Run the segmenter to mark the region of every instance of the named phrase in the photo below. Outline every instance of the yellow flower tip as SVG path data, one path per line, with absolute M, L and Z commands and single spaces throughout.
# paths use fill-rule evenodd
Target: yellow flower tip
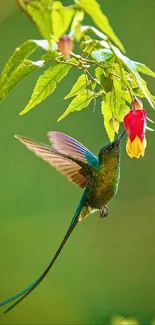
M 134 140 L 131 142 L 130 138 L 128 138 L 126 146 L 127 155 L 128 154 L 130 158 L 139 158 L 141 156 L 143 157 L 145 153 L 145 151 L 147 144 L 147 142 L 145 136 L 142 142 L 138 136 L 136 136 Z

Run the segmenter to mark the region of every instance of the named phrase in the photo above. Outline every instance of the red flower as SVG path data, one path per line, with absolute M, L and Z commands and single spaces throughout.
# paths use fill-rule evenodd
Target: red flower
M 145 136 L 146 128 L 146 119 L 147 115 L 145 110 L 140 108 L 141 109 L 132 109 L 124 118 L 124 125 L 128 135 L 128 138 L 126 148 L 128 154 L 131 158 L 134 157 L 139 158 L 140 156 L 144 156 L 146 145 L 146 140 Z
M 74 43 L 72 39 L 68 36 L 63 36 L 59 39 L 58 44 L 58 48 L 63 54 L 66 58 L 70 58 L 70 51 L 72 51 L 74 46 Z

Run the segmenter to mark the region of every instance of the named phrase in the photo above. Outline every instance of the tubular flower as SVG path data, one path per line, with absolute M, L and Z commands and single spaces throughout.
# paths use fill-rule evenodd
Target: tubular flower
M 59 39 L 58 43 L 58 47 L 59 51 L 61 51 L 66 58 L 70 58 L 70 51 L 72 51 L 74 46 L 74 43 L 72 39 L 68 36 L 63 36 Z
M 145 150 L 147 144 L 145 136 L 146 128 L 146 119 L 147 115 L 145 110 L 143 109 L 132 109 L 124 118 L 124 125 L 128 135 L 128 138 L 126 148 L 128 155 L 132 158 L 134 157 L 139 158 L 140 156 L 144 156 Z

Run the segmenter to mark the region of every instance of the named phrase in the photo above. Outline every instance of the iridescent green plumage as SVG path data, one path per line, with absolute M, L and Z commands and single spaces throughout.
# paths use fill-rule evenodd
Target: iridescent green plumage
M 108 211 L 107 204 L 116 194 L 118 187 L 120 175 L 120 141 L 125 131 L 115 140 L 115 141 L 103 147 L 99 153 L 98 158 L 94 155 L 86 148 L 76 140 L 64 134 L 57 132 L 49 132 L 49 138 L 53 145 L 53 147 L 41 144 L 33 141 L 21 136 L 16 136 L 19 140 L 38 156 L 46 161 L 69 179 L 70 181 L 84 189 L 83 194 L 74 216 L 64 238 L 50 263 L 42 274 L 28 287 L 14 296 L 4 301 L 0 302 L 0 307 L 18 298 L 21 298 L 5 311 L 6 313 L 14 307 L 30 293 L 44 279 L 56 260 L 67 240 L 71 234 L 77 223 L 94 211 L 99 210 L 102 217 L 106 216 Z
M 88 211 L 88 215 L 90 212 L 90 208 L 92 209 L 99 210 L 103 207 L 113 198 L 117 191 L 118 187 L 119 180 L 120 174 L 120 157 L 119 153 L 120 149 L 118 144 L 114 142 L 113 144 L 110 144 L 110 149 L 109 151 L 108 147 L 109 146 L 102 148 L 99 154 L 99 165 L 97 169 L 93 170 L 92 174 L 89 181 L 88 185 L 85 191 L 86 193 L 86 201 L 85 205 L 87 204 L 89 208 Z

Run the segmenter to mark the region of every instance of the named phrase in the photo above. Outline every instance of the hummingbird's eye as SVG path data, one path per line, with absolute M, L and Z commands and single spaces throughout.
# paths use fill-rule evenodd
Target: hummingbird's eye
M 109 145 L 106 149 L 107 152 L 111 151 L 113 149 L 113 145 Z

